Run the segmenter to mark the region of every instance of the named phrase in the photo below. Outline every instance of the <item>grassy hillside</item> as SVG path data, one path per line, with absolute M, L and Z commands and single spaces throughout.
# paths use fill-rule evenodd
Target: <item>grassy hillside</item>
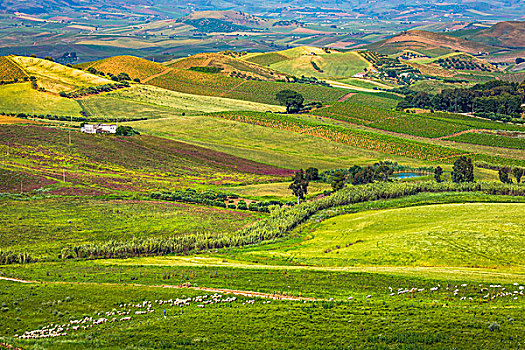
M 132 79 L 139 78 L 141 81 L 154 75 L 164 72 L 167 68 L 163 65 L 140 58 L 131 56 L 116 56 L 98 61 L 85 63 L 78 66 L 85 70 L 91 67 L 106 74 L 110 73 L 116 75 L 123 72 L 128 74 Z
M 328 102 L 337 100 L 346 94 L 344 90 L 305 84 L 292 84 L 288 83 L 251 81 L 217 75 L 178 69 L 173 69 L 167 73 L 148 81 L 148 84 L 175 91 L 191 94 L 212 96 L 230 98 L 269 104 L 276 104 L 275 95 L 280 91 L 286 89 L 291 89 L 303 94 L 307 102 L 312 101 Z
M 304 46 L 268 54 L 250 55 L 243 59 L 263 65 L 265 65 L 282 72 L 299 77 L 303 75 L 312 77 L 325 78 L 350 77 L 359 72 L 371 67 L 370 63 L 355 52 L 342 53 L 335 50 L 325 50 L 313 47 Z
M 523 236 L 519 234 L 525 227 L 518 213 L 525 210 L 525 204 L 481 204 L 449 204 L 385 210 L 343 215 L 324 221 L 309 231 L 310 235 L 301 242 L 290 247 L 282 247 L 277 251 L 270 249 L 266 252 L 254 252 L 254 257 L 260 256 L 263 260 L 265 254 L 282 259 L 291 258 L 296 262 L 309 265 L 340 266 L 425 266 L 484 267 L 489 268 L 508 265 L 520 266 L 525 263 L 523 259 Z M 505 244 L 500 244 L 501 237 L 505 237 Z
M 36 58 L 19 56 L 13 56 L 12 59 L 24 69 L 28 75 L 36 77 L 37 81 L 39 87 L 53 93 L 66 92 L 70 92 L 83 87 L 88 87 L 113 83 L 112 81 L 77 69 L 67 67 L 51 61 Z
M 270 66 L 273 64 L 278 63 L 282 61 L 288 60 L 288 57 L 281 53 L 277 52 L 272 52 L 268 53 L 254 53 L 248 54 L 241 59 L 263 66 Z
M 197 67 L 214 67 L 222 70 L 218 74 L 235 77 L 242 77 L 244 79 L 260 79 L 268 81 L 273 81 L 285 79 L 286 75 L 271 69 L 253 63 L 228 56 L 224 54 L 216 53 L 202 53 L 190 57 L 177 60 L 175 62 L 168 64 L 169 67 L 183 69 L 189 69 Z
M 131 87 L 96 96 L 84 98 L 78 101 L 88 117 L 97 118 L 123 119 L 130 118 L 161 118 L 184 114 L 191 115 L 213 112 L 241 110 L 239 111 L 284 111 L 284 107 L 253 102 L 223 98 L 188 94 L 164 89 L 148 85 L 133 85 Z
M 508 21 L 497 23 L 489 28 L 477 31 L 472 35 L 466 35 L 471 40 L 490 45 L 500 46 L 508 48 L 525 48 L 525 22 L 521 21 Z
M 56 95 L 35 90 L 31 87 L 31 83 L 27 82 L 0 86 L 0 112 L 7 113 L 21 113 L 32 114 L 32 113 L 45 115 L 47 114 L 73 116 L 79 116 L 81 111 L 80 107 L 76 101 L 60 97 Z
M 382 41 L 366 46 L 367 49 L 386 54 L 396 54 L 408 50 L 416 51 L 431 57 L 439 56 L 457 51 L 473 54 L 477 54 L 480 52 L 485 52 L 490 53 L 499 49 L 496 47 L 443 34 L 417 30 L 412 30 Z
M 0 145 L 3 149 L 10 147 L 10 154 L 6 158 L 6 167 L 1 174 L 3 184 L 7 185 L 1 192 L 19 192 L 21 184 L 17 179 L 21 178 L 23 191 L 27 192 L 45 186 L 44 192 L 52 194 L 90 194 L 142 192 L 154 190 L 193 187 L 210 187 L 270 180 L 290 175 L 290 171 L 243 159 L 223 153 L 200 147 L 150 136 L 121 137 L 85 134 L 73 131 L 70 135 L 67 130 L 33 126 L 18 126 L 12 125 L 0 127 Z M 63 182 L 62 168 L 65 172 L 67 181 Z
M 24 70 L 9 57 L 4 56 L 0 56 L 0 81 L 8 82 L 25 78 L 29 77 Z
M 200 145 L 216 150 L 263 163 L 289 168 L 307 168 L 311 166 L 322 169 L 347 168 L 355 164 L 367 164 L 376 162 L 380 160 L 391 159 L 404 163 L 413 164 L 423 164 L 423 162 L 405 157 L 391 155 L 376 151 L 359 148 L 332 140 L 320 138 L 308 133 L 297 132 L 243 123 L 206 116 L 197 117 L 180 117 L 134 122 L 130 124 L 141 132 Z
M 215 234 L 227 234 L 233 232 L 254 221 L 263 215 L 188 204 L 153 201 L 78 199 L 67 201 L 61 199 L 45 199 L 31 202 L 21 201 L 7 202 L 0 203 L 0 212 L 5 221 L 0 230 L 0 245 L 7 250 L 26 250 L 37 256 L 57 256 L 65 245 L 78 242 L 97 243 L 113 239 L 135 239 L 139 238 L 180 236 L 211 231 Z

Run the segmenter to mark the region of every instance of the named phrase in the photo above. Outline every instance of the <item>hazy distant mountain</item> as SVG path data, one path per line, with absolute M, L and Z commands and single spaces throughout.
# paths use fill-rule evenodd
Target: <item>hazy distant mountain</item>
M 415 20 L 437 18 L 441 16 L 445 19 L 456 19 L 519 20 L 525 17 L 525 0 L 476 1 L 468 0 L 443 0 L 439 1 L 427 0 L 414 1 L 402 0 L 315 0 L 270 0 L 264 1 L 242 0 L 195 0 L 191 2 L 184 0 L 57 0 L 36 0 L 32 1 L 4 0 L 0 2 L 0 12 L 8 13 L 16 11 L 37 15 L 75 14 L 80 15 L 93 14 L 99 11 L 109 11 L 124 13 L 133 13 L 167 18 L 180 17 L 194 11 L 234 10 L 263 15 L 275 15 L 284 12 L 294 11 L 306 7 L 306 15 L 317 10 L 332 10 L 342 11 L 360 16 L 366 16 L 374 18 L 381 18 Z

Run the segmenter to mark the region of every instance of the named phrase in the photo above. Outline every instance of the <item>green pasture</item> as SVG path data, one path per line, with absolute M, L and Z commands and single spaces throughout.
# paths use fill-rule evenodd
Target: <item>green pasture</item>
M 263 163 L 288 168 L 307 168 L 312 166 L 323 170 L 337 168 L 349 167 L 355 164 L 367 164 L 376 162 L 380 160 L 389 159 L 408 164 L 425 164 L 423 162 L 404 157 L 388 155 L 373 151 L 355 148 L 350 146 L 316 137 L 287 131 L 203 116 L 186 117 L 163 119 L 128 123 L 141 132 L 167 138 L 175 139 L 195 144 Z
M 282 246 L 277 250 L 270 249 L 265 252 L 253 252 L 258 256 L 287 260 L 297 264 L 329 266 L 369 266 L 474 267 L 493 268 L 504 267 L 524 267 L 523 250 L 525 224 L 520 216 L 525 208 L 524 204 L 460 203 L 384 210 L 342 215 L 325 221 L 308 229 L 304 240 L 289 246 Z
M 316 290 L 326 289 L 319 281 L 329 285 L 335 283 L 342 289 L 346 289 L 350 281 L 363 283 L 357 288 L 370 293 L 371 299 L 357 294 L 353 300 L 304 302 L 271 300 L 238 296 L 234 302 L 197 306 L 199 302 L 191 302 L 189 306 L 177 307 L 159 305 L 158 300 L 194 298 L 214 293 L 185 289 L 154 288 L 129 285 L 65 284 L 22 284 L 0 281 L 2 309 L 1 327 L 4 331 L 0 340 L 29 349 L 52 348 L 111 349 L 134 348 L 175 348 L 188 347 L 208 349 L 229 347 L 240 349 L 290 348 L 297 349 L 314 348 L 333 349 L 349 346 L 359 349 L 409 348 L 418 349 L 429 348 L 450 349 L 455 348 L 474 349 L 473 336 L 487 347 L 518 348 L 524 325 L 518 302 L 506 299 L 495 303 L 479 304 L 477 300 L 459 301 L 446 298 L 453 293 L 424 293 L 391 297 L 384 292 L 386 285 L 393 286 L 430 288 L 436 285 L 434 281 L 406 280 L 392 279 L 387 276 L 303 274 L 278 276 L 265 274 L 270 278 L 295 285 L 294 280 L 306 286 L 309 281 L 315 282 Z M 64 324 L 87 317 L 95 319 L 108 318 L 107 322 L 84 329 L 70 330 L 62 337 L 32 340 L 16 339 L 14 335 L 53 324 Z M 134 312 L 143 309 L 132 306 L 144 302 L 152 304 L 151 312 L 138 315 Z M 118 322 L 123 316 L 106 316 L 107 312 L 129 311 L 130 320 Z M 460 287 L 462 295 L 478 297 L 475 286 Z M 213 274 L 224 275 L 223 271 L 195 271 Z M 498 331 L 492 331 L 488 326 L 498 323 Z M 355 289 L 347 289 L 349 294 Z M 380 288 L 374 287 L 379 282 Z
M 227 234 L 261 218 L 262 214 L 171 202 L 120 200 L 101 200 L 85 198 L 72 199 L 53 198 L 27 201 L 0 201 L 0 211 L 3 223 L 0 228 L 0 245 L 3 250 L 20 251 L 27 251 L 36 256 L 56 259 L 62 248 L 70 244 L 89 243 L 99 243 L 110 240 L 130 240 L 135 239 L 168 237 L 199 233 Z
M 7 113 L 24 113 L 32 115 L 32 113 L 45 115 L 50 114 L 55 115 L 76 116 L 80 116 L 81 109 L 76 101 L 60 97 L 56 95 L 32 89 L 30 82 L 26 83 L 19 83 L 0 86 L 0 112 Z
M 225 188 L 224 189 L 235 193 L 247 198 L 260 199 L 285 200 L 294 200 L 296 199 L 289 188 L 290 182 L 280 182 L 276 183 L 260 184 L 241 186 L 237 186 Z M 308 197 L 313 197 L 322 193 L 323 191 L 332 189 L 331 185 L 324 183 L 310 182 L 308 188 Z

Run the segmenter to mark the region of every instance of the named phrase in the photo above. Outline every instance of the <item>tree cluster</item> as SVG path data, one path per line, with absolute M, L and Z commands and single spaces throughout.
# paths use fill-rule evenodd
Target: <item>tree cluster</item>
M 422 108 L 461 113 L 490 113 L 518 117 L 523 111 L 521 106 L 525 101 L 525 83 L 520 84 L 494 80 L 483 84 L 478 84 L 470 88 L 444 89 L 438 94 L 430 94 L 426 92 L 417 92 L 410 90 L 405 90 L 406 98 L 398 103 L 398 109 L 411 108 Z

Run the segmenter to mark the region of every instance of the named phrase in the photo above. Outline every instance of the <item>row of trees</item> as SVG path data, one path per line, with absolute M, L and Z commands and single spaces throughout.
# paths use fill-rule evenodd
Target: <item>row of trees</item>
M 520 84 L 501 81 L 492 81 L 482 84 L 478 84 L 470 88 L 444 89 L 438 94 L 430 94 L 426 92 L 418 92 L 408 89 L 403 89 L 403 93 L 407 96 L 397 104 L 399 109 L 412 108 L 422 108 L 461 113 L 490 113 L 515 117 L 519 117 L 523 111 L 521 106 L 525 101 L 525 83 Z
M 348 184 L 359 185 L 370 184 L 376 182 L 392 182 L 392 176 L 394 173 L 396 163 L 386 161 L 382 161 L 372 165 L 363 167 L 355 165 L 348 169 L 341 169 L 336 171 L 330 175 L 330 182 L 334 192 L 341 190 Z M 320 179 L 318 170 L 314 168 L 309 168 L 306 172 L 301 169 L 295 173 L 289 188 L 297 199 L 298 204 L 306 197 L 309 181 L 315 181 Z M 450 178 L 453 183 L 473 183 L 475 179 L 474 176 L 474 165 L 471 158 L 464 156 L 460 156 L 454 163 Z M 517 167 L 498 167 L 493 170 L 498 170 L 501 182 L 509 184 L 514 183 L 510 175 L 515 175 L 516 183 L 520 184 L 522 176 L 525 176 L 525 168 Z M 435 182 L 440 183 L 444 181 L 443 175 L 444 171 L 440 165 L 433 169 Z

